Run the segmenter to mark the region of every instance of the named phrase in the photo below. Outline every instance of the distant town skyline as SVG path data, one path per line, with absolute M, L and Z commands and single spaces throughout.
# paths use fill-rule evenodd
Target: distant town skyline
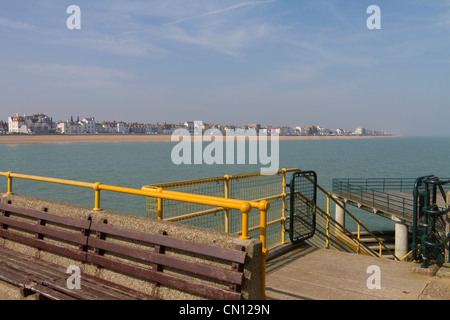
M 127 134 L 131 133 L 138 134 L 171 134 L 174 130 L 182 128 L 187 130 L 191 134 L 195 134 L 195 132 L 204 132 L 210 129 L 217 129 L 223 133 L 227 133 L 227 129 L 242 134 L 295 135 L 373 135 L 377 136 L 384 135 L 393 135 L 390 133 L 382 130 L 378 130 L 370 128 L 365 128 L 361 126 L 351 129 L 341 127 L 334 129 L 324 127 L 318 124 L 298 124 L 295 126 L 279 125 L 262 125 L 258 123 L 252 123 L 241 125 L 231 123 L 225 124 L 217 122 L 207 123 L 200 120 L 193 121 L 189 120 L 178 123 L 166 122 L 156 123 L 141 121 L 134 121 L 128 122 L 121 120 L 100 120 L 93 117 L 83 117 L 70 115 L 70 119 L 55 121 L 52 116 L 43 113 L 25 114 L 21 115 L 18 113 L 9 117 L 7 121 L 0 120 L 0 134 L 79 134 L 116 133 Z
M 450 117 L 450 93 L 448 89 L 450 69 L 450 0 L 378 0 L 374 1 L 346 0 L 287 1 L 277 0 L 212 0 L 86 1 L 29 0 L 17 1 L 6 0 L 0 3 L 0 120 L 15 114 L 32 114 L 39 110 L 59 121 L 76 114 L 111 120 L 179 123 L 189 120 L 200 120 L 210 123 L 243 125 L 253 123 L 293 126 L 309 123 L 332 129 L 364 127 L 404 135 L 450 136 L 447 124 Z M 380 9 L 379 28 L 370 28 L 373 4 Z M 76 4 L 80 12 L 67 10 Z

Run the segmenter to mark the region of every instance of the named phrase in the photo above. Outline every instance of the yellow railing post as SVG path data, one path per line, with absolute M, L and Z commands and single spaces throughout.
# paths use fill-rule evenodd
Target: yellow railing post
M 157 219 L 159 220 L 163 220 L 163 200 L 162 198 L 158 198 L 157 203 L 158 201 L 157 215 L 158 213 Z M 157 190 L 158 192 L 162 192 L 163 190 L 163 188 L 158 188 Z
M 286 217 L 286 196 L 287 198 L 286 189 L 286 171 L 288 171 L 284 168 L 281 170 L 282 174 L 282 220 L 281 243 L 284 244 L 285 244 L 285 235 Z
M 326 243 L 325 248 L 329 248 L 330 230 L 330 194 L 328 193 L 326 194 L 327 198 L 327 214 L 326 231 Z
M 266 259 L 268 255 L 268 250 L 266 246 L 267 244 L 267 211 L 269 210 L 270 206 L 270 205 L 266 200 L 262 200 L 259 204 L 260 214 L 260 239 L 262 243 L 262 253 L 263 257 L 262 266 L 262 299 L 267 299 L 267 297 L 265 291 L 265 279 Z
M 250 239 L 250 237 L 248 235 L 249 223 L 248 225 L 249 219 L 249 212 L 250 212 L 252 208 L 250 204 L 247 202 L 243 204 L 242 205 L 240 209 L 242 214 L 242 233 L 240 237 L 242 239 Z
M 8 172 L 7 172 L 6 176 L 8 180 L 7 193 L 5 194 L 9 195 L 12 194 L 12 175 L 11 177 L 12 172 L 10 171 Z
M 100 206 L 100 187 L 101 183 L 100 182 L 96 182 L 98 183 L 95 183 L 93 188 L 95 192 L 95 206 L 93 210 L 94 211 L 100 211 L 102 210 Z
M 357 248 L 357 254 L 361 253 L 360 252 L 360 244 L 361 242 L 360 237 L 361 221 L 358 221 L 357 227 L 358 225 L 357 232 L 358 245 Z
M 225 175 L 224 178 L 224 195 L 226 199 L 228 199 L 230 194 L 229 183 L 230 177 L 229 175 Z M 229 208 L 226 208 L 225 211 L 225 232 L 229 233 Z

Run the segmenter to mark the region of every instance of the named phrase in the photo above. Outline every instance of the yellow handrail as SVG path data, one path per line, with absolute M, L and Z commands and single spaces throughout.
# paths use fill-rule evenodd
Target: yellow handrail
M 360 227 L 364 228 L 368 233 L 370 235 L 377 241 L 380 247 L 380 250 L 379 255 L 381 259 L 381 248 L 383 248 L 387 250 L 396 260 L 400 260 L 386 245 L 363 224 L 357 219 L 328 192 L 324 189 L 318 184 L 317 183 L 317 187 L 327 198 L 327 215 L 328 215 L 327 219 L 329 219 L 329 200 L 331 200 L 342 209 L 343 209 L 345 213 L 357 223 L 359 229 Z M 360 247 L 361 243 L 358 238 L 358 244 Z M 302 170 L 297 168 L 296 170 L 300 171 Z M 335 224 L 338 224 L 337 221 L 334 221 Z M 294 170 L 295 169 L 290 169 L 290 171 Z M 305 178 L 309 179 L 309 176 Z M 343 228 L 343 225 L 339 227 Z
M 0 172 L 0 176 L 6 177 L 8 181 L 7 195 L 12 194 L 13 178 L 43 182 L 73 186 L 93 189 L 95 192 L 95 205 L 92 211 L 98 211 L 102 210 L 100 204 L 100 193 L 102 190 L 126 194 L 138 195 L 147 197 L 193 203 L 218 207 L 229 209 L 236 209 L 241 211 L 242 215 L 242 230 L 241 239 L 249 239 L 248 216 L 250 211 L 255 208 L 260 210 L 260 239 L 262 243 L 262 250 L 263 258 L 262 265 L 263 273 L 262 278 L 263 282 L 262 289 L 262 297 L 266 300 L 265 289 L 265 263 L 268 252 L 266 245 L 267 213 L 270 208 L 270 205 L 265 199 L 258 202 L 240 200 L 193 194 L 164 190 L 163 188 L 151 189 L 137 189 L 107 185 L 101 184 L 100 182 L 92 183 L 61 179 L 14 173 L 10 171 L 8 172 Z M 158 210 L 163 208 L 158 206 Z

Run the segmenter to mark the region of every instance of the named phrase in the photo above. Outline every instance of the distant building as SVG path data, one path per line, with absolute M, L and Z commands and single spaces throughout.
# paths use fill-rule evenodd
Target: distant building
M 16 116 L 10 117 L 8 119 L 8 132 L 11 133 L 36 134 L 47 134 L 56 132 L 56 125 L 51 118 L 44 114 L 40 113 L 41 114 L 35 114 L 31 116 L 23 115 L 25 116 L 20 116 L 17 113 Z
M 184 123 L 185 128 L 189 131 L 189 134 L 194 134 L 194 128 L 195 130 L 194 123 L 193 121 L 188 121 Z
M 129 131 L 129 127 L 127 123 L 121 121 L 117 123 L 117 133 L 126 134 L 127 134 L 131 131 Z
M 318 131 L 317 127 L 311 124 L 305 126 L 303 126 L 302 129 L 306 134 L 307 135 L 315 135 L 319 132 Z
M 83 133 L 83 125 L 82 125 L 79 123 L 74 122 L 70 121 L 65 121 L 63 122 L 59 122 L 57 125 L 56 131 L 57 133 L 66 134 L 79 134 Z
M 129 133 L 134 134 L 145 134 L 152 133 L 152 127 L 150 124 L 136 123 L 132 123 L 130 124 L 129 125 Z
M 0 121 L 0 134 L 4 134 L 8 132 L 8 123 L 4 121 Z
M 82 125 L 83 129 L 83 133 L 87 133 L 91 134 L 96 133 L 96 125 L 95 118 L 93 117 L 87 117 L 89 118 L 85 118 L 79 122 Z
M 157 124 L 157 130 L 158 134 L 163 134 L 165 135 L 172 134 L 174 130 L 181 128 L 186 129 L 186 123 L 184 124 L 169 124 L 165 122 L 161 123 L 163 124 Z
M 114 122 L 108 122 L 104 121 L 100 123 L 98 123 L 96 124 L 97 132 L 99 133 L 103 133 L 108 134 L 117 133 L 117 124 L 114 120 Z
M 359 128 L 356 128 L 355 132 L 354 130 L 355 135 L 366 135 L 366 129 L 362 127 L 357 127 Z
M 256 134 L 259 134 L 260 128 L 261 130 L 261 125 L 259 124 L 249 124 L 248 127 L 250 129 L 254 129 L 256 130 Z

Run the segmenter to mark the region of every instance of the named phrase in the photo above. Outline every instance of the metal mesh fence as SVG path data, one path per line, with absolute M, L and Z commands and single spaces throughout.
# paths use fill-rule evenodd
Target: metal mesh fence
M 144 186 L 143 189 L 154 189 L 161 188 L 165 190 L 257 202 L 265 199 L 271 206 L 267 213 L 266 247 L 269 248 L 289 240 L 289 233 L 284 230 L 290 226 L 290 193 L 286 188 L 286 177 L 288 172 L 297 172 L 298 169 L 284 169 L 273 175 L 248 174 L 160 184 Z M 242 214 L 240 210 L 229 209 L 170 200 L 160 200 L 160 205 L 157 198 L 147 197 L 147 216 L 156 219 L 160 213 L 160 219 L 208 228 L 213 230 L 238 234 L 242 234 Z M 341 251 L 357 252 L 372 255 L 359 245 L 350 232 L 337 227 L 335 221 L 330 221 L 330 216 L 317 205 L 314 236 L 305 241 L 311 245 L 317 247 L 325 247 Z M 294 202 L 294 206 L 299 213 L 300 223 L 295 223 L 296 231 L 300 236 L 311 231 L 311 226 L 314 222 L 308 214 L 312 209 L 309 201 L 313 198 L 311 181 L 307 179 L 300 179 L 295 189 L 301 190 Z M 248 237 L 255 238 L 260 238 L 260 211 L 254 207 L 249 214 L 248 229 Z M 317 203 L 326 202 L 326 193 L 317 194 Z
M 270 205 L 267 218 L 268 226 L 266 232 L 267 247 L 283 242 L 284 235 L 282 223 L 284 204 L 287 200 L 283 197 L 284 189 L 283 171 L 270 175 L 265 175 L 258 173 L 204 179 L 145 186 L 143 189 L 149 189 L 162 188 L 166 190 L 196 194 L 251 201 L 267 200 Z M 242 232 L 242 213 L 238 210 L 220 208 L 174 201 L 164 200 L 162 204 L 162 219 L 203 227 L 215 230 L 239 234 Z M 259 238 L 260 212 L 254 208 L 249 214 L 249 236 L 253 238 Z M 147 197 L 147 216 L 158 219 L 158 199 Z M 228 229 L 226 223 L 228 215 Z

